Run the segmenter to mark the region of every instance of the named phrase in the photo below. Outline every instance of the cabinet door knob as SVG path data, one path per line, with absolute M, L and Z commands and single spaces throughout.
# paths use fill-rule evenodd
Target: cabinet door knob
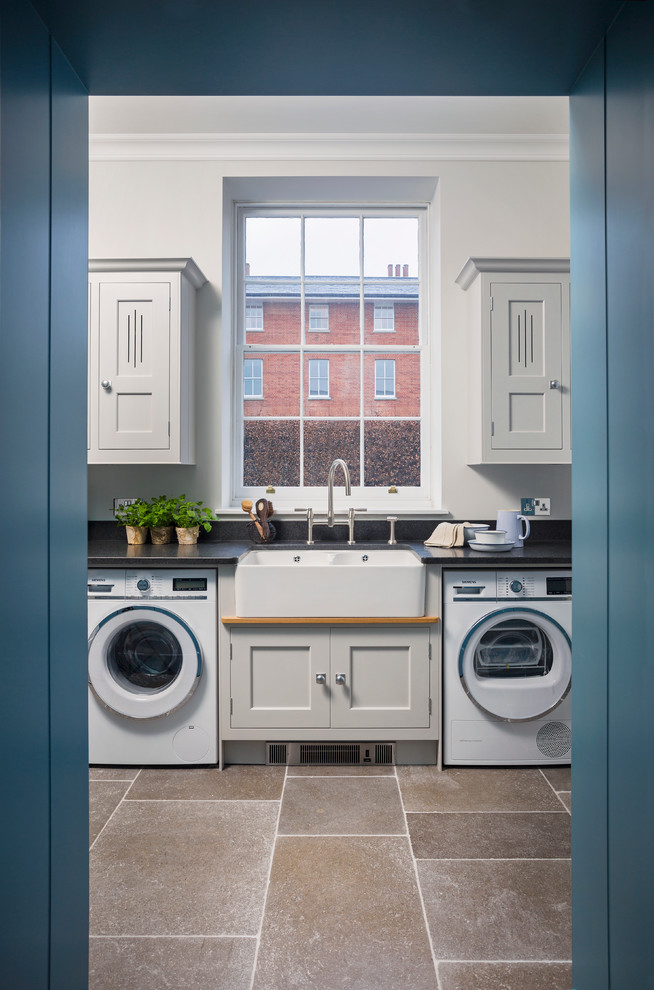
M 317 673 L 316 676 L 316 683 L 319 684 L 326 684 L 326 674 L 324 673 Z
M 109 391 L 111 390 L 112 385 L 111 380 L 105 379 L 101 381 L 101 386 L 104 390 Z
M 549 384 L 549 388 L 552 389 L 560 389 L 561 385 L 560 386 L 560 381 L 556 380 L 550 380 Z
M 335 680 L 337 684 L 345 685 L 346 681 L 346 675 L 343 673 L 339 673 L 335 675 Z

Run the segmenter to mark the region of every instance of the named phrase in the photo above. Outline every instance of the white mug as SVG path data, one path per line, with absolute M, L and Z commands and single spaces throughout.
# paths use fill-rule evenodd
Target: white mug
M 530 527 L 529 520 L 517 510 L 498 510 L 496 528 L 501 529 L 506 531 L 506 540 L 514 543 L 519 546 L 523 545 L 524 539 L 528 538 L 530 534 Z M 518 525 L 521 520 L 523 525 Z

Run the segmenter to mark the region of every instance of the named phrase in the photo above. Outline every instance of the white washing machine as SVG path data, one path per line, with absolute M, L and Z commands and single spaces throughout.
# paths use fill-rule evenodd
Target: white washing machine
M 444 571 L 443 582 L 443 762 L 447 765 L 538 765 L 571 763 L 571 574 L 569 570 L 506 570 Z
M 88 603 L 89 761 L 93 764 L 141 765 L 212 764 L 218 762 L 217 632 L 216 576 L 214 571 L 161 569 L 154 570 L 90 569 L 88 576 Z

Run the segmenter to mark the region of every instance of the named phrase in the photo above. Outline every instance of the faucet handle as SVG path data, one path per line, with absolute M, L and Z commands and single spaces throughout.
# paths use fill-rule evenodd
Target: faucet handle
M 390 524 L 390 531 L 389 540 L 387 541 L 389 545 L 395 545 L 397 541 L 395 537 L 395 524 L 399 518 L 396 516 L 387 516 L 387 520 Z

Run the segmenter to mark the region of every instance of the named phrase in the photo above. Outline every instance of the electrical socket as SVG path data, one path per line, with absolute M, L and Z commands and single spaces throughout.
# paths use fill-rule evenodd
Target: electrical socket
M 551 509 L 551 499 L 540 497 L 529 497 L 525 498 L 521 498 L 521 514 L 527 516 L 549 516 Z
M 114 515 L 124 506 L 131 505 L 138 499 L 134 498 L 113 498 L 113 509 Z

